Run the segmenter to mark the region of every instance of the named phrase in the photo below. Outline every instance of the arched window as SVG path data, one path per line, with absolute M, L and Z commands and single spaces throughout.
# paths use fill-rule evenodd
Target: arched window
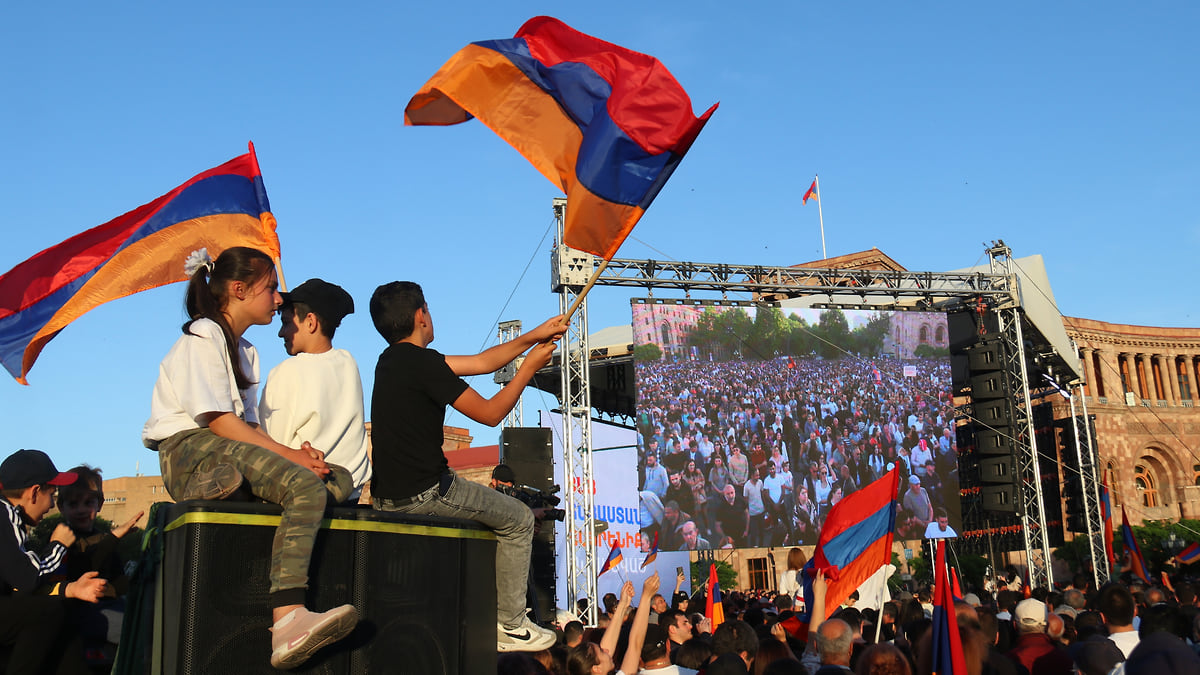
M 935 331 L 935 340 L 936 344 L 944 344 L 946 340 L 945 330 L 944 326 L 938 325 Z
M 919 333 L 919 340 L 920 344 L 927 344 L 929 341 L 929 329 L 928 325 L 921 325 Z
M 1146 507 L 1156 507 L 1160 505 L 1157 483 L 1157 480 L 1153 472 L 1146 465 L 1140 464 L 1135 467 L 1135 475 L 1134 480 L 1136 489 L 1141 493 L 1141 497 L 1142 505 Z
M 1200 464 L 1193 464 L 1193 485 L 1200 486 Z

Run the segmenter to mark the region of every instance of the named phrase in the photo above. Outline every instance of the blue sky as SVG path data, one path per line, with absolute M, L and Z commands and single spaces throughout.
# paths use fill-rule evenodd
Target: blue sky
M 0 191 L 4 205 L 0 272 L 37 252 L 139 205 L 256 144 L 281 238 L 285 277 L 291 286 L 316 275 L 345 286 L 359 303 L 335 340 L 358 358 L 368 393 L 382 341 L 371 327 L 365 305 L 375 285 L 400 278 L 421 282 L 436 316 L 439 351 L 470 354 L 495 342 L 497 320 L 520 319 L 530 326 L 557 312 L 557 297 L 549 292 L 550 203 L 559 191 L 478 122 L 447 128 L 403 128 L 404 104 L 450 55 L 470 41 L 509 37 L 530 16 L 550 13 L 586 33 L 659 57 L 690 93 L 696 113 L 718 100 L 722 105 L 618 257 L 786 266 L 822 257 L 816 209 L 798 199 L 819 172 L 829 255 L 878 247 L 910 270 L 946 271 L 980 263 L 985 243 L 1001 237 L 1018 256 L 1042 254 L 1061 310 L 1071 316 L 1154 326 L 1199 326 L 1193 292 L 1200 225 L 1195 187 L 1200 179 L 1196 32 L 1200 9 L 1182 2 L 1119 3 L 723 3 L 693 2 L 516 3 L 282 3 L 9 3 L 0 10 Z M 86 460 L 112 476 L 157 472 L 157 457 L 139 443 L 158 362 L 180 333 L 183 287 L 176 285 L 101 306 L 51 341 L 23 386 L 0 385 L 0 454 L 24 447 L 44 448 L 64 467 Z M 591 295 L 591 330 L 629 322 L 629 290 L 601 287 Z M 273 327 L 249 330 L 266 370 L 285 356 Z M 498 432 L 451 414 L 447 423 L 470 427 L 478 444 L 495 444 Z M 526 395 L 526 423 L 556 403 L 543 394 Z M 490 395 L 491 378 L 475 378 L 473 385 Z

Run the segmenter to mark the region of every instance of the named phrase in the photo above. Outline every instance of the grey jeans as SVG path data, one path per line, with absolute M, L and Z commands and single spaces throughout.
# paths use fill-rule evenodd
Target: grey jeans
M 496 565 L 498 622 L 506 627 L 515 627 L 521 622 L 526 612 L 526 598 L 534 522 L 532 511 L 523 503 L 488 487 L 467 481 L 455 475 L 445 495 L 439 494 L 439 486 L 435 485 L 406 504 L 398 505 L 392 500 L 380 498 L 373 499 L 373 507 L 378 510 L 458 518 L 478 522 L 493 530 L 497 536 Z

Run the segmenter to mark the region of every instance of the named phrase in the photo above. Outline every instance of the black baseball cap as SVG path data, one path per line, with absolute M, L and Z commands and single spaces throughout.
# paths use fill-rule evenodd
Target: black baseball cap
M 508 483 L 515 483 L 515 475 L 511 467 L 505 464 L 499 464 L 493 469 L 492 478 L 498 481 Z
M 60 486 L 72 484 L 77 480 L 77 474 L 70 472 L 59 472 L 47 454 L 39 450 L 21 449 L 11 455 L 0 464 L 0 488 L 7 490 L 12 489 L 23 489 L 37 485 L 49 485 Z
M 318 278 L 314 278 L 304 282 L 290 292 L 280 294 L 285 305 L 301 303 L 307 306 L 332 328 L 338 327 L 345 316 L 354 312 L 353 298 L 341 287 Z

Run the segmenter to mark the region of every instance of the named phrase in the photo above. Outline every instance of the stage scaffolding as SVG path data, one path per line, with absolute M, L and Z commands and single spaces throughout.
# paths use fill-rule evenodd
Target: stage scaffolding
M 656 302 L 694 304 L 693 293 L 752 293 L 757 304 L 770 307 L 785 299 L 807 298 L 813 306 L 878 310 L 916 310 L 941 311 L 984 308 L 996 314 L 1007 357 L 1006 365 L 1013 388 L 1011 407 L 1014 412 L 1019 509 L 1032 585 L 1050 585 L 1049 549 L 1038 455 L 1032 424 L 1031 391 L 1051 386 L 1065 393 L 1082 382 L 1023 311 L 1018 277 L 1012 268 L 1011 250 L 1000 241 L 987 248 L 991 270 L 948 273 L 850 269 L 827 269 L 625 259 L 613 259 L 596 281 L 596 285 L 644 289 L 650 296 L 662 288 L 685 292 L 686 298 L 655 298 Z M 587 342 L 587 297 L 568 326 L 560 376 L 565 476 L 567 521 L 566 584 L 569 598 L 596 597 L 597 570 L 593 510 L 589 350 Z M 558 233 L 551 263 L 552 290 L 559 294 L 563 312 L 572 304 L 601 261 L 597 257 L 562 246 L 566 199 L 553 200 Z M 1089 538 L 1092 542 L 1097 584 L 1108 578 L 1107 559 L 1094 551 L 1103 551 L 1095 454 L 1090 429 L 1075 435 L 1084 489 Z M 1043 377 L 1057 370 L 1058 383 L 1030 382 L 1030 366 L 1035 360 Z M 595 621 L 594 602 L 585 620 Z M 575 513 L 587 514 L 584 521 L 575 520 Z M 958 413 L 970 415 L 970 403 Z

